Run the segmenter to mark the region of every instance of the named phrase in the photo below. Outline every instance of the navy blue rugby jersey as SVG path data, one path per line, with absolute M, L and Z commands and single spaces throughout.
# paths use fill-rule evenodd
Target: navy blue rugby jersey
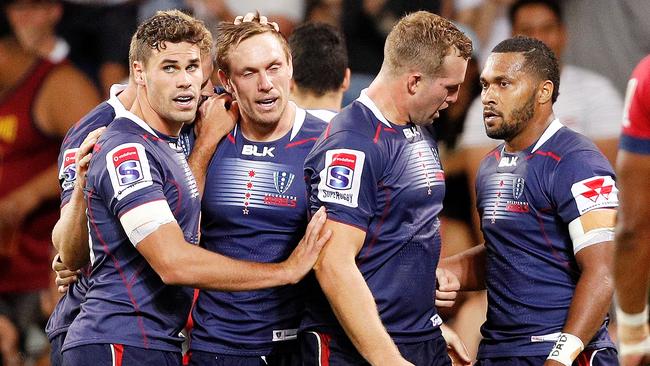
M 476 182 L 478 206 L 487 252 L 486 282 L 488 293 L 487 320 L 481 329 L 484 338 L 479 349 L 479 358 L 522 356 L 544 356 L 549 353 L 558 335 L 562 331 L 580 272 L 574 253 L 582 248 L 574 248 L 568 229 L 569 223 L 590 210 L 605 208 L 616 208 L 618 204 L 614 173 L 608 161 L 587 138 L 563 126 L 559 121 L 555 119 L 536 143 L 523 151 L 514 153 L 505 152 L 503 144 L 491 152 L 481 163 Z M 603 325 L 586 348 L 614 347 L 607 334 L 605 318 Z
M 239 125 L 220 143 L 208 169 L 202 208 L 202 230 L 201 245 L 209 250 L 234 258 L 256 262 L 281 262 L 287 258 L 303 236 L 308 220 L 303 167 L 304 159 L 327 124 L 297 107 L 292 130 L 280 139 L 269 142 L 250 141 L 240 132 Z M 296 286 L 284 286 L 260 290 L 239 292 L 200 291 L 193 312 L 194 327 L 191 333 L 190 349 L 244 356 L 259 356 L 268 354 L 275 342 L 295 339 L 303 306 Z
M 368 96 L 363 92 L 361 97 L 343 110 L 333 119 L 305 161 L 305 172 L 310 198 L 310 208 L 313 212 L 323 205 L 327 208 L 328 219 L 354 226 L 366 232 L 365 242 L 356 259 L 359 268 L 375 299 L 382 322 L 395 342 L 411 342 L 431 339 L 439 335 L 438 327 L 441 322 L 434 304 L 436 283 L 435 273 L 440 253 L 439 217 L 445 192 L 444 177 L 436 143 L 428 131 L 412 124 L 401 126 L 387 121 Z M 339 333 L 343 332 L 313 275 L 306 304 L 307 311 L 301 329 Z
M 117 97 L 118 93 L 125 89 L 126 85 L 112 85 L 110 93 L 110 98 L 96 107 L 79 121 L 67 132 L 62 144 L 58 158 L 59 170 L 59 179 L 61 190 L 61 206 L 67 204 L 72 193 L 76 179 L 75 160 L 76 152 L 88 134 L 98 128 L 106 126 L 119 114 L 125 109 Z M 67 293 L 61 297 L 49 319 L 45 329 L 49 339 L 67 331 L 68 327 L 72 322 L 79 312 L 81 303 L 84 299 L 87 287 L 87 278 L 90 268 L 85 266 L 82 270 L 77 282 L 69 287 Z
M 90 232 L 92 273 L 89 278 L 89 287 L 80 313 L 68 329 L 64 350 L 86 344 L 113 343 L 166 351 L 179 351 L 182 340 L 179 334 L 186 322 L 192 299 L 192 289 L 165 285 L 128 238 L 119 220 L 121 216 L 131 210 L 152 202 L 167 203 L 184 234 L 186 242 L 198 244 L 200 207 L 199 193 L 178 138 L 169 137 L 153 130 L 143 121 L 129 112 L 125 112 L 125 117 L 114 119 L 96 145 L 89 171 L 85 191 Z

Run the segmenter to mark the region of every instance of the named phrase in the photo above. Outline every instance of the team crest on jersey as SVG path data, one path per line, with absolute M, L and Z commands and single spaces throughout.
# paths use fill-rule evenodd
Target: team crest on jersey
M 520 198 L 524 191 L 525 181 L 523 177 L 518 177 L 514 179 L 513 180 L 513 188 L 512 186 L 513 198 L 516 200 Z
M 276 191 L 280 194 L 284 194 L 290 187 L 295 177 L 296 176 L 292 173 L 284 171 L 277 171 L 273 173 L 274 183 Z
M 152 185 L 152 180 L 149 163 L 143 145 L 136 143 L 121 144 L 107 153 L 106 158 L 107 169 L 109 173 L 114 191 L 114 197 L 120 200 L 129 194 L 145 187 Z
M 68 149 L 64 151 L 62 161 L 59 172 L 59 180 L 61 183 L 61 187 L 63 191 L 73 189 L 76 178 L 76 160 L 75 158 L 78 147 L 73 149 Z
M 321 201 L 335 203 L 350 207 L 358 207 L 358 199 L 360 187 L 360 181 L 363 169 L 363 165 L 365 160 L 365 153 L 361 151 L 345 149 L 328 150 L 326 153 L 324 169 L 320 172 L 320 182 L 318 188 L 318 196 Z
M 571 191 L 577 206 L 580 215 L 593 209 L 604 207 L 613 207 L 618 206 L 618 198 L 617 194 L 618 190 L 615 185 L 614 179 L 610 176 L 596 176 L 574 183 L 572 186 Z

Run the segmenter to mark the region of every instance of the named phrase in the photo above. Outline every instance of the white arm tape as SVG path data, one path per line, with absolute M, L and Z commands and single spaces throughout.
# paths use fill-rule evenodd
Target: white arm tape
M 625 356 L 633 354 L 643 354 L 650 355 L 650 337 L 647 337 L 639 343 L 629 344 L 621 342 L 618 343 L 618 349 L 621 356 Z
M 571 366 L 573 362 L 582 351 L 584 349 L 584 345 L 581 339 L 571 334 L 562 332 L 559 336 L 550 353 L 547 359 L 559 362 L 566 366 Z
M 573 244 L 573 251 L 575 255 L 581 250 L 591 245 L 614 240 L 614 227 L 599 228 L 593 229 L 585 233 L 579 216 L 570 223 L 569 223 L 569 231 Z
M 616 310 L 616 320 L 619 324 L 627 326 L 635 327 L 642 326 L 648 324 L 649 319 L 648 310 L 648 306 L 647 304 L 642 312 L 634 314 L 627 313 L 620 309 L 617 303 Z
M 158 229 L 161 225 L 176 221 L 167 202 L 163 200 L 159 200 L 146 203 L 130 210 L 120 217 L 120 221 L 124 230 L 132 244 L 135 246 L 146 237 Z

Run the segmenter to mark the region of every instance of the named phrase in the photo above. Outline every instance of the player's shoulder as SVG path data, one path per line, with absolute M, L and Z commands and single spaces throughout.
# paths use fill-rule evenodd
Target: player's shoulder
M 376 133 L 376 130 L 380 123 L 382 123 L 372 110 L 360 101 L 356 100 L 341 110 L 330 122 L 328 128 L 328 135 L 332 136 L 341 132 L 349 132 L 372 139 Z
M 98 128 L 107 126 L 114 120 L 116 113 L 114 107 L 109 103 L 105 101 L 98 105 L 81 119 L 72 127 L 67 132 L 62 144 L 62 149 L 78 148 L 88 134 Z
M 296 107 L 296 115 L 294 123 L 296 124 L 299 129 L 296 134 L 302 138 L 309 138 L 316 137 L 320 136 L 323 131 L 327 128 L 327 123 L 321 119 L 309 113 L 305 110 L 299 107 Z

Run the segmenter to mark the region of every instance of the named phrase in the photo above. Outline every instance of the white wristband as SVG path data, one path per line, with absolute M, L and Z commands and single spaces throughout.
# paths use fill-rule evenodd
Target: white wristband
M 627 313 L 620 309 L 618 305 L 616 307 L 616 320 L 619 324 L 627 326 L 635 327 L 642 326 L 648 323 L 649 319 L 648 312 L 648 305 L 646 304 L 645 308 L 641 313 L 631 314 Z
M 559 362 L 566 366 L 571 366 L 573 362 L 582 351 L 584 349 L 584 345 L 580 338 L 568 333 L 561 333 L 553 347 L 547 359 Z

